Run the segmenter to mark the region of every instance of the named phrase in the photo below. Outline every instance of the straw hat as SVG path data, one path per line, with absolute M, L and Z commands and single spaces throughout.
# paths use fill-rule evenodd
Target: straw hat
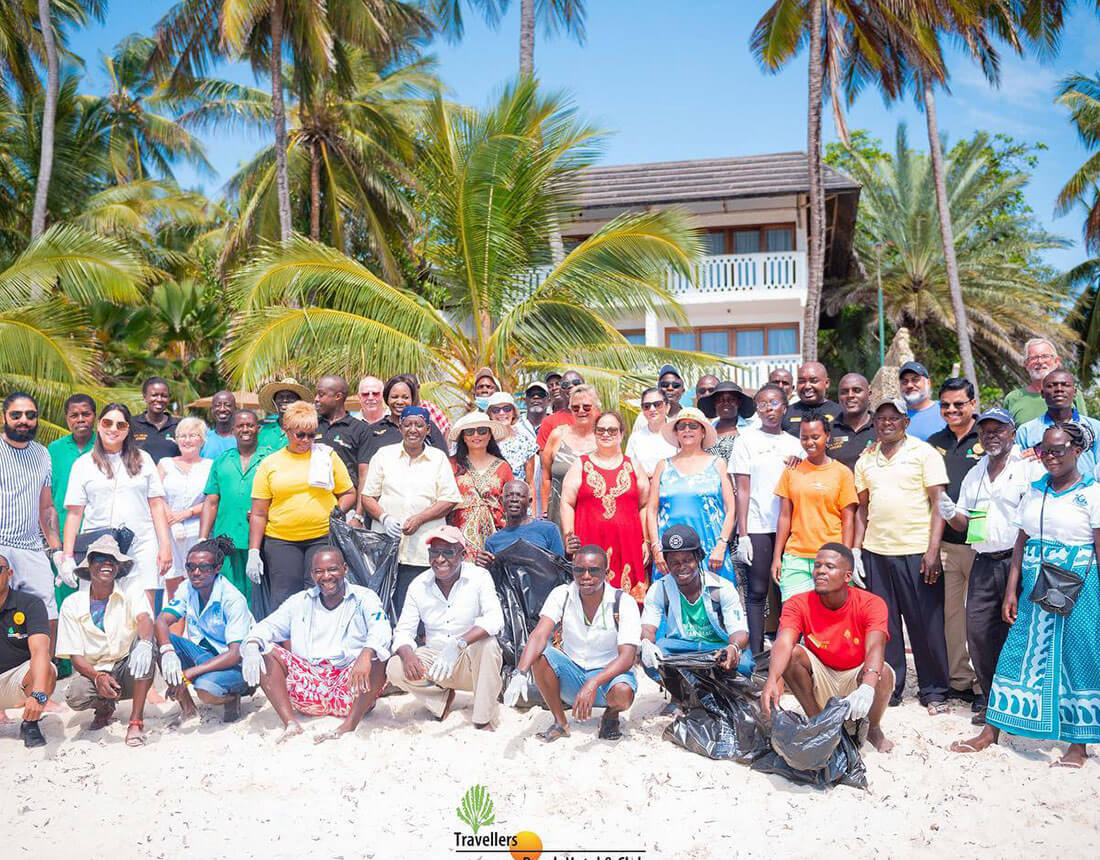
M 680 410 L 675 416 L 670 418 L 667 423 L 661 430 L 662 436 L 673 446 L 679 448 L 679 443 L 675 433 L 675 428 L 681 421 L 688 420 L 698 422 L 704 428 L 704 437 L 702 445 L 704 449 L 713 446 L 717 439 L 716 430 L 703 412 L 696 407 L 687 407 Z
M 84 558 L 80 565 L 74 571 L 77 576 L 84 579 L 90 579 L 89 561 L 92 554 L 100 554 L 112 557 L 119 563 L 116 579 L 129 575 L 135 560 L 122 552 L 114 536 L 110 534 L 104 534 L 89 545 Z
M 312 393 L 309 389 L 292 378 L 286 378 L 268 383 L 261 387 L 258 393 L 259 406 L 267 414 L 272 414 L 277 411 L 273 399 L 278 392 L 286 390 L 294 392 L 302 400 L 312 401 Z
M 457 442 L 463 430 L 479 427 L 486 427 L 490 429 L 494 440 L 499 441 L 507 437 L 508 433 L 507 427 L 500 422 L 490 419 L 487 414 L 479 411 L 473 411 L 464 415 L 453 424 L 449 436 L 450 441 Z

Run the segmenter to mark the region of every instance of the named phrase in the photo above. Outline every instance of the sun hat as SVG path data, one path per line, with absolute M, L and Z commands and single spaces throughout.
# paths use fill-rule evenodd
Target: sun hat
M 481 427 L 486 427 L 490 429 L 494 440 L 499 441 L 507 437 L 508 430 L 505 425 L 500 422 L 490 419 L 486 413 L 478 411 L 472 411 L 464 415 L 453 424 L 449 436 L 450 441 L 457 442 L 462 433 L 466 429 Z
M 712 392 L 697 399 L 696 406 L 709 418 L 715 418 L 717 414 L 715 401 L 721 393 L 732 393 L 738 396 L 738 413 L 741 418 L 749 419 L 755 412 L 755 402 L 743 390 L 737 383 L 730 381 L 720 381 Z
M 425 535 L 424 540 L 425 545 L 429 545 L 432 540 L 440 540 L 447 543 L 456 544 L 465 549 L 467 545 L 467 543 L 461 531 L 457 527 L 449 525 L 444 525 L 436 528 Z
M 687 407 L 680 410 L 675 416 L 670 418 L 665 426 L 661 429 L 661 433 L 667 442 L 675 447 L 679 448 L 679 443 L 676 437 L 675 430 L 678 423 L 684 420 L 696 421 L 704 428 L 704 437 L 702 447 L 706 449 L 714 445 L 717 439 L 717 432 L 705 414 L 696 407 Z
M 294 392 L 301 400 L 312 401 L 312 392 L 305 386 L 299 383 L 293 378 L 285 378 L 277 381 L 270 382 L 261 387 L 257 395 L 260 407 L 267 414 L 273 414 L 277 411 L 274 402 L 274 396 L 279 392 L 285 390 Z
M 103 534 L 88 546 L 84 559 L 74 572 L 79 578 L 90 579 L 89 561 L 92 554 L 100 554 L 112 557 L 120 564 L 115 579 L 128 575 L 134 563 L 134 559 L 121 551 L 114 535 L 110 534 Z
M 499 391 L 490 396 L 487 401 L 486 408 L 487 410 L 492 407 L 506 405 L 511 407 L 518 412 L 513 396 L 507 392 Z

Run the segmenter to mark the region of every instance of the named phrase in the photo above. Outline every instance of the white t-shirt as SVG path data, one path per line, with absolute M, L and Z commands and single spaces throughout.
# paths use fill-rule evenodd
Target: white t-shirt
M 728 469 L 731 475 L 749 475 L 750 488 L 747 521 L 747 526 L 749 534 L 767 534 L 776 532 L 780 510 L 780 499 L 773 493 L 790 455 L 803 460 L 805 453 L 798 438 L 782 431 L 772 434 L 750 428 L 746 428 L 739 433 L 734 443 Z
M 590 624 L 586 620 L 578 589 L 575 583 L 557 586 L 550 592 L 539 614 L 562 624 L 562 651 L 583 669 L 590 670 L 603 668 L 617 658 L 619 645 L 640 645 L 641 631 L 640 614 L 635 600 L 625 591 L 620 592 L 618 630 L 615 629 L 613 601 L 617 590 L 605 582 L 602 601 Z
M 1031 462 L 1020 459 L 1018 449 L 1008 455 L 1008 460 L 995 480 L 991 481 L 988 476 L 989 456 L 985 456 L 967 473 L 962 482 L 957 505 L 968 516 L 972 510 L 986 510 L 986 540 L 971 544 L 975 552 L 986 553 L 1002 552 L 1013 548 L 1019 529 L 1014 523 L 1020 502 L 1029 491 L 1031 486 L 1029 475 Z
M 1070 545 L 1085 545 L 1093 543 L 1093 529 L 1100 528 L 1100 485 L 1087 476 L 1071 488 L 1058 494 L 1051 490 L 1046 491 L 1045 512 L 1043 508 L 1044 490 L 1047 480 L 1045 476 L 1033 484 L 1018 509 L 1014 524 L 1031 538 L 1038 539 L 1041 531 L 1044 540 L 1055 541 Z M 1042 514 L 1042 526 L 1040 530 L 1040 518 Z
M 114 477 L 108 477 L 97 467 L 90 452 L 79 457 L 72 466 L 64 502 L 66 506 L 84 506 L 82 531 L 108 527 L 128 526 L 140 540 L 144 531 L 151 533 L 152 521 L 149 498 L 166 496 L 163 484 L 150 455 L 141 450 L 141 468 L 138 474 L 130 475 L 123 464 L 119 454 L 109 454 L 108 458 Z
M 626 453 L 634 462 L 640 464 L 647 476 L 652 476 L 657 464 L 662 460 L 673 456 L 679 451 L 676 447 L 667 442 L 660 432 L 654 432 L 649 429 L 648 424 L 643 424 L 640 429 L 634 430 L 627 444 Z

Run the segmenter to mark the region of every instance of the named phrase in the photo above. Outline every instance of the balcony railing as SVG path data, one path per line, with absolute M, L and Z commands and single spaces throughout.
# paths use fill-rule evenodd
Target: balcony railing
M 805 290 L 805 252 L 792 251 L 706 256 L 695 267 L 695 284 L 678 274 L 669 273 L 668 287 L 677 294 L 753 293 L 759 295 L 790 293 Z

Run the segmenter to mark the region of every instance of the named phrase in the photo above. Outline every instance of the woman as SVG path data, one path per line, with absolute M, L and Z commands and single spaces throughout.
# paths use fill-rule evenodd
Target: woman
M 205 489 L 214 460 L 202 458 L 201 453 L 207 434 L 207 426 L 200 418 L 188 417 L 180 421 L 176 429 L 176 441 L 181 453 L 175 457 L 164 458 L 156 465 L 166 493 L 167 519 L 172 539 L 173 569 L 165 578 L 166 599 L 171 599 L 185 575 L 184 567 L 188 550 L 197 540 L 199 533 L 199 518 L 205 497 Z
M 645 536 L 644 518 L 649 492 L 649 480 L 622 451 L 622 439 L 626 425 L 618 412 L 603 412 L 595 423 L 596 452 L 580 456 L 563 480 L 561 502 L 561 525 L 566 537 L 566 549 L 571 555 L 589 543 L 602 547 L 608 556 L 608 583 L 627 592 L 639 603 L 643 602 L 648 585 L 646 571 L 649 560 Z
M 690 526 L 698 534 L 710 570 L 735 584 L 737 580 L 728 549 L 735 521 L 734 496 L 725 461 L 705 452 L 715 443 L 716 431 L 701 411 L 692 406 L 680 410 L 674 421 L 666 426 L 663 432 L 667 441 L 678 448 L 678 454 L 659 463 L 654 473 L 648 507 L 648 532 L 657 569 L 663 575 L 669 573 L 661 549 L 661 536 L 668 527 L 677 524 Z
M 134 561 L 133 567 L 120 586 L 126 593 L 144 589 L 151 606 L 161 579 L 172 567 L 172 546 L 165 502 L 165 491 L 152 458 L 137 445 L 130 432 L 131 412 L 124 404 L 110 402 L 101 410 L 92 451 L 77 458 L 71 472 L 65 498 L 66 518 L 64 533 L 64 551 L 66 560 L 73 558 L 78 533 L 125 526 L 135 535 L 127 553 Z
M 487 414 L 491 420 L 500 424 L 504 433 L 498 441 L 501 453 L 511 468 L 515 476 L 533 486 L 534 469 L 538 450 L 534 435 L 518 432 L 515 426 L 519 418 L 514 399 L 506 392 L 496 392 L 489 397 L 487 403 Z
M 640 400 L 640 416 L 644 421 L 636 425 L 627 444 L 626 454 L 647 477 L 651 477 L 660 461 L 675 455 L 677 449 L 664 438 L 662 431 L 667 422 L 668 410 L 668 402 L 657 387 L 649 387 L 642 392 Z
M 714 424 L 717 436 L 715 444 L 707 449 L 710 454 L 720 457 L 728 463 L 731 458 L 734 441 L 738 436 L 740 419 L 748 419 L 755 413 L 755 406 L 752 399 L 733 381 L 723 381 L 718 383 L 712 392 L 698 399 L 697 407 L 710 419 L 717 419 Z
M 796 468 L 783 470 L 774 492 L 781 502 L 770 574 L 780 588 L 782 600 L 814 589 L 813 566 L 818 551 L 825 543 L 842 543 L 850 548 L 853 544 L 858 499 L 852 471 L 826 454 L 831 429 L 829 420 L 821 413 L 811 411 L 804 414 L 799 425 L 800 444 L 806 456 Z
M 543 517 L 549 519 L 560 527 L 560 506 L 562 483 L 570 468 L 580 455 L 590 453 L 596 449 L 594 430 L 595 419 L 600 409 L 600 403 L 595 388 L 585 383 L 571 387 L 569 397 L 569 408 L 574 420 L 572 424 L 560 425 L 552 431 L 542 452 L 544 510 L 540 512 Z
M 246 572 L 254 584 L 265 584 L 253 593 L 256 617 L 266 616 L 290 596 L 313 584 L 308 564 L 312 548 L 328 542 L 330 515 L 335 504 L 344 514 L 355 505 L 355 490 L 344 464 L 330 447 L 314 443 L 319 417 L 313 404 L 298 400 L 285 409 L 281 421 L 287 436 L 286 446 L 266 457 L 258 466 L 253 484 L 249 523 L 249 548 Z
M 503 458 L 497 441 L 504 433 L 503 427 L 481 412 L 470 412 L 453 424 L 450 438 L 455 445 L 455 453 L 450 460 L 462 499 L 448 516 L 448 522 L 461 530 L 466 542 L 466 558 L 472 562 L 478 551 L 484 549 L 486 539 L 504 524 L 504 516 L 501 495 L 504 484 L 513 479 L 512 469 Z
M 383 387 L 383 398 L 390 412 L 380 420 L 370 425 L 371 434 L 369 438 L 369 459 L 380 448 L 389 445 L 400 444 L 403 438 L 398 424 L 404 411 L 409 406 L 420 405 L 419 386 L 415 378 L 407 374 L 399 374 L 390 378 Z M 439 429 L 429 418 L 427 443 L 446 453 L 447 447 L 445 438 Z
M 974 752 L 996 741 L 998 730 L 1035 738 L 1068 741 L 1068 749 L 1055 766 L 1081 768 L 1087 757 L 1086 744 L 1100 742 L 1100 593 L 1097 558 L 1100 541 L 1100 488 L 1091 475 L 1082 476 L 1077 468 L 1078 455 L 1091 449 L 1094 435 L 1087 425 L 1068 422 L 1052 426 L 1044 433 L 1038 455 L 1048 474 L 1033 485 L 1018 507 L 1016 524 L 1019 530 L 1009 570 L 1002 610 L 1005 623 L 1012 625 L 1000 654 L 988 701 L 985 724 L 992 729 L 982 743 L 971 742 Z M 1043 563 L 1066 569 L 1085 579 L 1074 607 L 1068 616 L 1047 611 L 1030 597 Z

